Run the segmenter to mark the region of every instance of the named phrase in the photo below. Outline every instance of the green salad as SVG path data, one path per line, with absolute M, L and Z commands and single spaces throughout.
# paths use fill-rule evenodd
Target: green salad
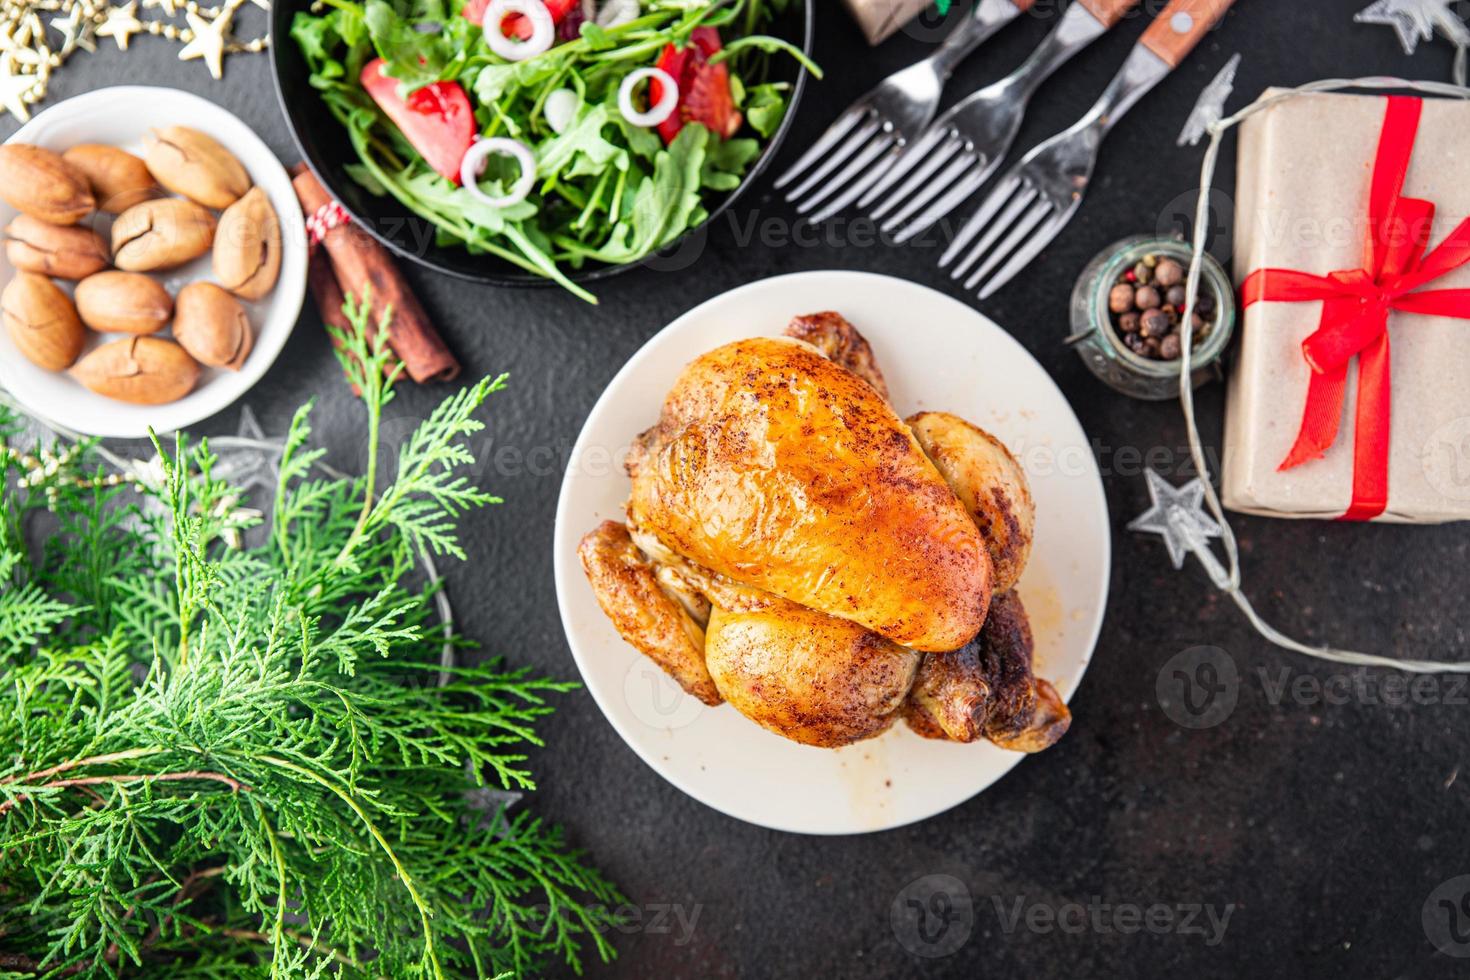
M 348 166 L 351 177 L 375 194 L 390 195 L 435 226 L 437 241 L 499 258 L 556 282 L 590 303 L 597 299 L 566 274 L 589 263 L 625 264 L 655 252 L 707 217 L 709 197 L 734 189 L 786 114 L 792 86 L 769 76 L 771 56 L 794 57 L 820 78 L 820 71 L 790 42 L 764 33 L 790 0 L 320 0 L 309 11 L 296 14 L 290 33 L 308 61 L 311 83 L 346 129 L 359 161 Z

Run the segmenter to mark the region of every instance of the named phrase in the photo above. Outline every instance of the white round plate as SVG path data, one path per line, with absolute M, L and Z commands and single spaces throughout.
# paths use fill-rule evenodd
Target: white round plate
M 928 288 L 881 275 L 832 271 L 781 276 L 746 285 L 698 306 L 657 334 L 622 368 L 593 408 L 574 449 L 560 495 L 554 537 L 555 580 L 564 628 L 586 686 L 617 732 L 658 773 L 689 795 L 733 817 L 778 830 L 818 834 L 873 832 L 918 821 L 953 807 L 987 788 L 1023 758 L 987 743 L 960 744 L 922 739 L 900 722 L 883 736 L 836 750 L 802 746 L 766 731 L 727 705 L 711 708 L 686 695 L 658 667 L 623 641 L 599 608 L 575 554 L 581 536 L 604 519 L 621 520 L 629 485 L 621 464 L 632 438 L 655 422 L 664 396 L 688 362 L 717 346 L 752 335 L 778 335 L 796 314 L 834 309 L 847 317 L 871 341 L 900 415 L 926 409 L 952 411 L 999 435 L 1028 471 L 1037 509 L 1034 550 L 1020 585 L 1036 639 L 1036 670 L 1070 700 L 1089 661 L 1103 619 L 1110 569 L 1109 522 L 1101 480 L 1087 437 L 1062 394 L 1038 363 L 1001 328 L 969 307 Z
M 159 434 L 186 427 L 227 407 L 253 386 L 275 360 L 298 319 L 305 296 L 307 249 L 298 202 L 286 171 L 266 144 L 239 118 L 199 96 L 167 87 L 117 86 L 88 92 L 45 109 L 20 128 L 7 142 L 30 143 L 60 152 L 80 143 L 104 143 L 140 155 L 144 138 L 151 128 L 184 124 L 214 137 L 240 160 L 254 182 L 265 191 L 279 218 L 283 238 L 281 271 L 275 290 L 258 302 L 243 301 L 255 333 L 253 348 L 239 372 L 204 367 L 194 391 L 176 402 L 158 406 L 132 405 L 94 394 L 65 372 L 49 373 L 20 355 L 6 331 L 0 331 L 0 384 L 34 415 L 83 434 L 114 437 L 143 437 L 151 426 Z M 209 253 L 193 262 L 155 275 L 172 296 L 189 281 L 214 280 Z M 112 216 L 99 214 L 84 222 L 108 239 Z M 89 333 L 87 350 L 123 335 Z M 0 252 L 0 286 L 9 282 L 14 270 Z M 8 224 L 18 212 L 0 200 L 0 228 Z M 55 280 L 68 294 L 75 284 Z

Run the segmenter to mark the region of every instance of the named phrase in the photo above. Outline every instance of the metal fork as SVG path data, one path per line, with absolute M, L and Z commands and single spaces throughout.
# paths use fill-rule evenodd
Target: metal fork
M 1078 0 L 1070 6 L 1054 29 L 1015 73 L 968 96 L 943 114 L 920 138 L 902 150 L 894 164 L 857 202 L 862 209 L 878 202 L 868 213 L 901 243 L 911 239 L 948 214 L 988 180 L 1003 161 L 1019 129 L 1030 100 L 1037 88 L 1068 60 L 1111 29 L 1140 0 Z
M 1208 30 L 1222 17 L 1235 0 L 1172 0 L 1142 35 L 1123 67 L 1091 110 L 1076 124 L 1030 151 L 1000 182 L 940 258 L 940 267 L 947 267 L 963 252 L 965 257 L 952 269 L 951 278 L 958 279 L 974 266 L 964 285 L 968 291 L 990 276 L 979 292 L 979 298 L 987 299 L 1008 282 L 1049 244 L 1079 209 L 1093 172 L 1102 140 L 1130 108 L 1178 66 Z
M 909 140 L 920 134 L 935 116 L 943 86 L 957 65 L 979 45 L 1033 4 L 1035 0 L 977 0 L 971 14 L 955 28 L 930 56 L 894 74 L 851 105 L 795 163 L 777 179 L 774 186 L 780 190 L 809 170 L 804 179 L 786 195 L 800 213 L 807 213 L 835 194 L 839 195 L 822 214 L 845 207 L 877 179 Z

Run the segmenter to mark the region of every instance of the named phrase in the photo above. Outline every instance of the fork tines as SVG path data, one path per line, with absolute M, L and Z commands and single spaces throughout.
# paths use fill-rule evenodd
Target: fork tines
M 947 215 L 987 180 L 991 171 L 990 161 L 969 141 L 953 130 L 936 128 L 899 154 L 894 165 L 859 201 L 859 207 L 868 208 L 872 218 L 900 244 L 910 240 Z
M 804 179 L 785 195 L 800 214 L 808 215 L 813 223 L 824 220 L 848 205 L 881 178 L 891 165 L 902 141 L 895 127 L 870 105 L 861 103 L 848 108 L 796 162 L 775 181 L 774 188 L 781 189 L 805 174 Z M 824 202 L 828 202 L 817 214 L 808 214 Z
M 1046 247 L 1065 224 L 1067 215 L 1023 173 L 1013 173 L 1001 182 L 962 229 L 941 257 L 940 267 L 949 267 L 963 252 L 963 256 L 951 270 L 951 278 L 956 280 L 970 272 L 964 283 L 965 290 L 979 289 L 979 298 L 987 299 L 1005 285 Z

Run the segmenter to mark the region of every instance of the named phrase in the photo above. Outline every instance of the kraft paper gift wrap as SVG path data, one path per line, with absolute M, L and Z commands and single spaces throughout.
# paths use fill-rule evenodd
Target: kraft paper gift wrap
M 1369 231 L 1369 192 L 1387 105 L 1385 97 L 1344 94 L 1314 94 L 1285 100 L 1247 120 L 1240 126 L 1235 241 L 1235 274 L 1238 285 L 1253 271 L 1269 267 L 1319 274 L 1362 268 Z M 1353 488 L 1357 360 L 1349 368 L 1340 430 L 1325 456 L 1284 471 L 1278 469 L 1293 444 L 1303 417 L 1310 371 L 1300 344 L 1318 328 L 1323 302 L 1261 302 L 1243 308 L 1238 356 L 1228 387 L 1222 480 L 1225 505 L 1233 510 L 1279 517 L 1338 518 L 1349 508 Z M 1391 407 L 1387 508 L 1376 521 L 1432 523 L 1470 518 L 1470 320 L 1392 311 L 1388 319 Z M 1470 101 L 1425 99 L 1402 195 L 1431 201 L 1436 208 L 1428 243 L 1431 250 L 1470 214 Z M 1423 289 L 1470 288 L 1470 266 L 1460 266 Z
M 933 0 L 844 0 L 849 12 L 858 23 L 870 45 L 876 45 L 888 37 L 931 4 Z

